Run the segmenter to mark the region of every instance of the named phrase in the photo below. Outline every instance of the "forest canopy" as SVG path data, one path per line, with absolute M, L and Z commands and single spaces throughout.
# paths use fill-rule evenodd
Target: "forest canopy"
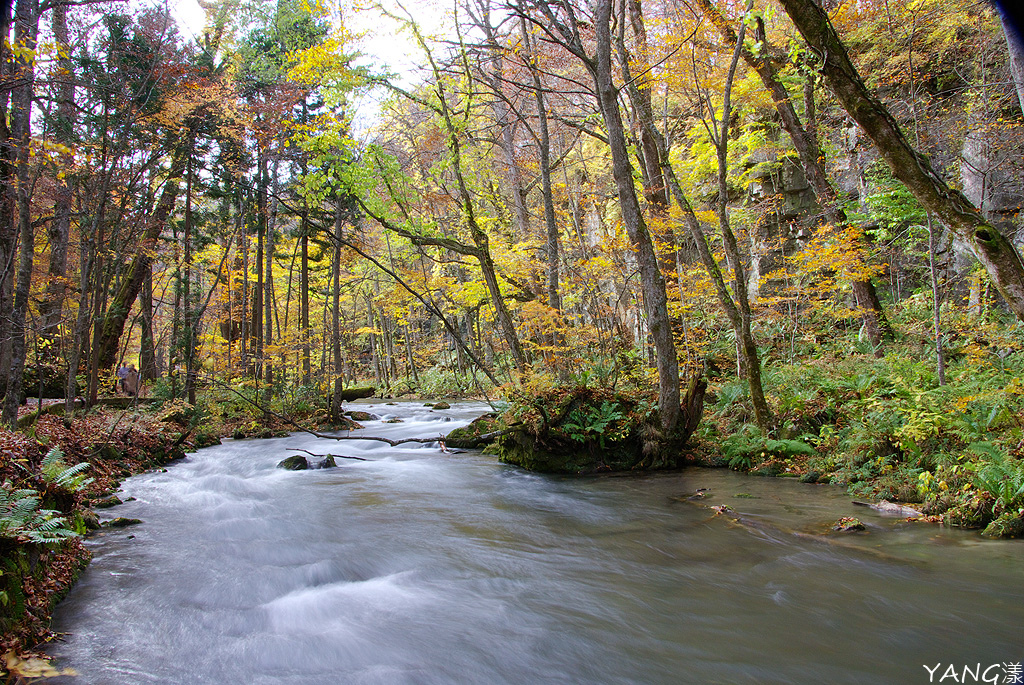
M 947 354 L 982 359 L 985 349 L 1016 350 L 1016 317 L 1024 316 L 1024 267 L 1018 254 L 1023 88 L 1020 41 L 986 2 L 749 2 L 470 0 L 411 13 L 400 5 L 363 8 L 249 0 L 204 2 L 205 26 L 194 34 L 159 6 L 19 0 L 5 5 L 0 232 L 0 383 L 8 426 L 25 394 L 96 398 L 113 388 L 116 370 L 131 363 L 154 393 L 196 401 L 196 389 L 229 388 L 269 402 L 285 396 L 320 402 L 337 386 L 371 383 L 383 394 L 499 396 L 560 383 L 624 385 L 656 393 L 662 431 L 675 432 L 689 379 L 723 373 L 742 379 L 753 422 L 768 433 L 782 426 L 785 411 L 765 392 L 761 369 L 837 353 L 836 348 L 882 357 L 895 340 L 915 335 L 931 350 L 941 385 Z M 389 40 L 352 26 L 386 26 L 393 56 L 370 61 L 359 48 Z

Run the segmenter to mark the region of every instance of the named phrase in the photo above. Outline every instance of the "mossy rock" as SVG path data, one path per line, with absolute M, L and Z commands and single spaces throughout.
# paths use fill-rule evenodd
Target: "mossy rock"
M 1024 517 L 1012 512 L 1005 512 L 989 524 L 982 533 L 983 536 L 993 538 L 1015 538 L 1024 536 Z
M 809 471 L 799 477 L 799 481 L 803 483 L 818 483 L 822 476 L 821 472 L 815 471 Z
M 143 523 L 143 521 L 139 519 L 122 517 L 119 517 L 112 520 L 104 522 L 100 525 L 105 528 L 122 528 L 137 525 Z
M 661 434 L 659 417 L 646 395 L 590 386 L 555 387 L 538 395 L 517 399 L 509 411 L 518 418 L 516 426 L 497 437 L 496 444 L 501 461 L 537 471 L 567 473 L 587 473 L 624 470 L 678 468 L 685 459 L 682 449 L 702 415 L 705 384 L 701 378 L 693 378 L 681 406 L 682 412 L 677 435 L 666 437 Z
M 196 448 L 202 448 L 222 444 L 220 438 L 210 433 L 204 432 L 198 432 L 193 439 L 193 443 Z
M 86 509 L 81 512 L 81 519 L 84 526 L 87 530 L 98 530 L 101 525 L 98 517 L 93 511 Z
M 306 458 L 300 455 L 293 455 L 284 459 L 277 464 L 277 468 L 296 471 L 309 469 L 309 464 Z
M 836 521 L 832 527 L 832 531 L 848 533 L 865 531 L 866 527 L 860 520 L 854 517 L 843 517 Z
M 247 436 L 246 432 L 240 428 L 236 428 L 232 433 L 231 437 L 236 440 L 245 439 Z
M 434 410 L 446 410 L 451 408 L 451 405 L 446 402 L 442 401 L 434 404 L 433 407 Z
M 379 420 L 380 416 L 363 411 L 348 411 L 343 414 L 357 422 L 372 421 Z
M 98 460 L 105 461 L 119 461 L 122 457 L 122 453 L 113 445 L 109 443 L 94 444 L 92 448 L 92 453 Z
M 341 391 L 341 401 L 345 402 L 349 402 L 374 396 L 376 389 L 374 386 L 365 386 L 361 387 L 354 387 L 345 389 Z
M 767 477 L 779 477 L 784 471 L 784 466 L 781 462 L 775 461 L 771 461 L 762 464 L 755 469 L 749 471 L 751 475 Z
M 92 506 L 96 508 L 108 508 L 122 504 L 122 500 L 117 495 L 111 495 L 94 501 Z
M 396 417 L 395 417 L 387 419 L 383 421 L 383 423 L 388 424 L 393 424 L 404 423 L 403 419 Z
M 317 469 L 321 469 L 336 468 L 337 464 L 334 455 L 328 455 L 323 459 L 315 464 L 312 468 Z
M 467 426 L 452 430 L 445 438 L 445 444 L 449 447 L 464 449 L 475 448 L 492 441 L 480 437 L 500 430 L 500 421 L 497 413 L 488 413 L 477 418 Z

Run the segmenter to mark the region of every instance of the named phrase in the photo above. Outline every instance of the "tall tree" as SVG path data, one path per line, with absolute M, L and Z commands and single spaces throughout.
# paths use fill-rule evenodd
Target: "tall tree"
M 675 434 L 680 418 L 680 387 L 678 363 L 667 304 L 666 286 L 652 238 L 638 200 L 633 181 L 633 170 L 618 102 L 619 88 L 615 85 L 611 35 L 613 10 L 612 0 L 596 0 L 591 18 L 595 41 L 594 50 L 589 50 L 584 35 L 584 24 L 570 5 L 540 2 L 519 5 L 517 10 L 524 18 L 537 24 L 551 40 L 558 42 L 582 63 L 592 78 L 612 157 L 612 175 L 615 183 L 624 225 L 633 247 L 639 268 L 647 326 L 654 345 L 659 379 L 659 409 L 662 429 L 667 437 Z

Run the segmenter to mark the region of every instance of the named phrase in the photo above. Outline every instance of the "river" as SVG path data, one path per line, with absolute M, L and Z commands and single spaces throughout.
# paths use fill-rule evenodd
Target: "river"
M 103 532 L 87 542 L 95 558 L 55 615 L 54 629 L 68 634 L 48 650 L 60 665 L 74 667 L 81 676 L 53 681 L 92 685 L 186 684 L 671 683 L 930 683 L 954 666 L 962 683 L 962 667 L 980 665 L 1001 682 L 1024 657 L 1024 543 L 984 540 L 975 532 L 901 522 L 852 505 L 843 489 L 700 468 L 660 474 L 573 478 L 533 475 L 476 452 L 448 454 L 431 445 L 324 440 L 299 433 L 284 439 L 231 441 L 199 451 L 161 471 L 127 479 L 120 495 L 133 500 L 103 514 L 143 519 L 142 525 Z M 462 403 L 438 412 L 414 403 L 351 405 L 404 423 L 366 422 L 365 433 L 395 438 L 443 434 L 487 410 L 483 404 Z M 293 448 L 363 457 L 368 461 L 338 459 L 338 469 L 289 472 L 274 467 Z M 836 545 L 798 533 L 819 532 L 844 514 L 861 517 L 869 532 L 838 537 Z M 739 526 L 700 504 L 727 504 L 761 526 Z M 701 487 L 709 494 L 699 505 L 686 499 Z

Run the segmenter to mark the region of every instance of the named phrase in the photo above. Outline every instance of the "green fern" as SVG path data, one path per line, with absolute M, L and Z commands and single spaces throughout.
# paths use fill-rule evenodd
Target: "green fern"
M 15 489 L 6 481 L 0 484 L 0 537 L 22 543 L 33 543 L 47 545 L 58 545 L 71 538 L 78 537 L 77 533 L 69 528 L 65 519 L 58 511 L 39 508 L 40 500 L 39 493 L 31 489 Z
M 994 498 L 993 513 L 1012 510 L 1024 505 L 1024 465 L 1019 461 L 1010 459 L 996 446 L 990 442 L 980 441 L 972 444 L 967 448 L 988 461 L 980 468 L 975 477 L 975 486 L 987 492 Z
M 72 492 L 77 492 L 93 482 L 93 478 L 85 478 L 82 474 L 92 466 L 87 461 L 69 467 L 63 460 L 64 455 L 61 449 L 55 445 L 44 457 L 41 464 L 41 469 L 44 480 L 48 483 Z

